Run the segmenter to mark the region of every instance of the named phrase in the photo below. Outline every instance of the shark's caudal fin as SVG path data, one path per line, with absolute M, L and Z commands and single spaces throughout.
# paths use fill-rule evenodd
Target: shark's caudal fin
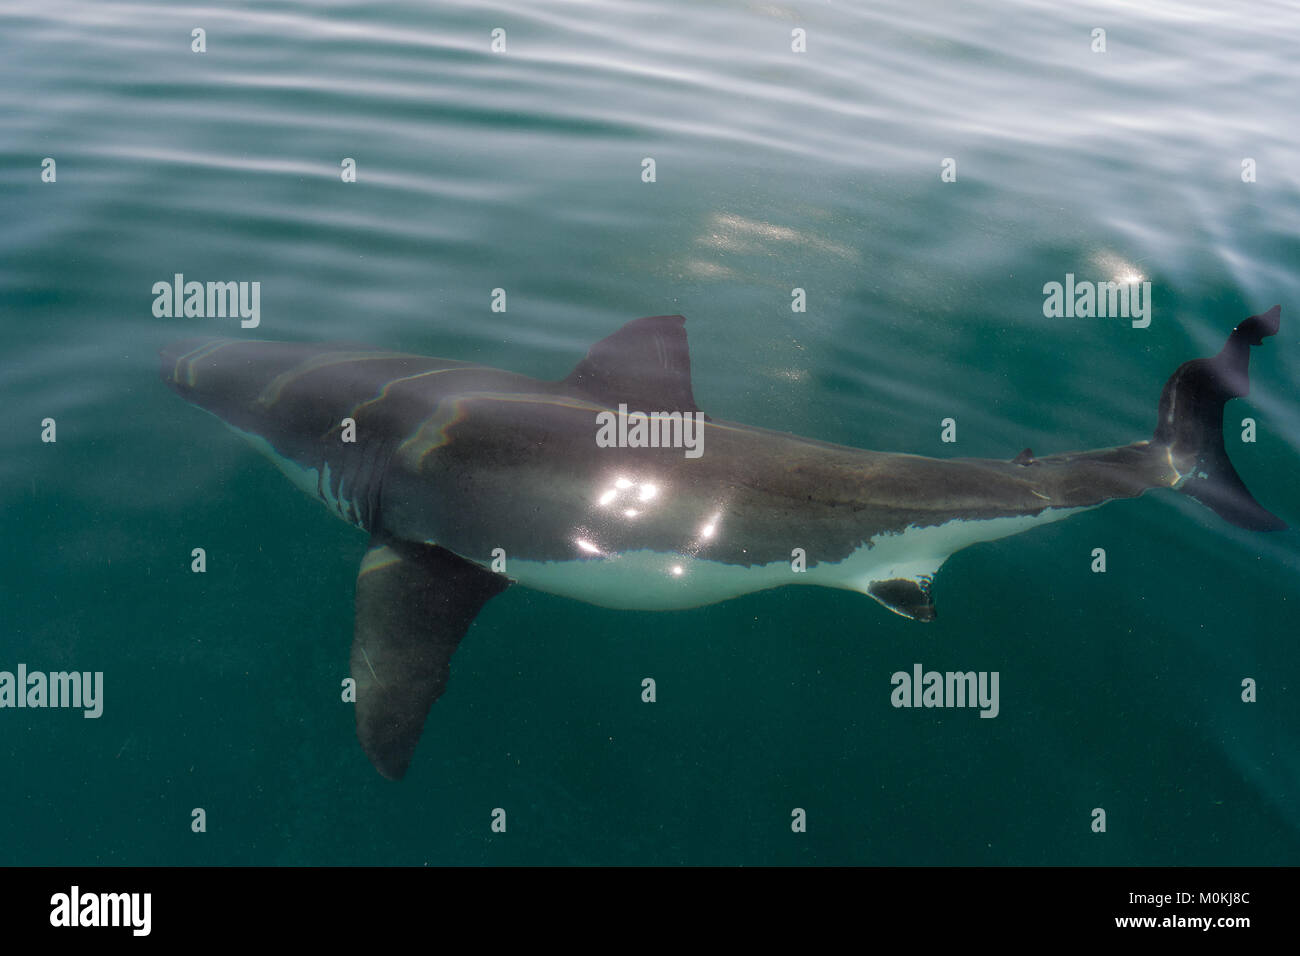
M 1280 304 L 1264 313 L 1247 318 L 1236 327 L 1217 356 L 1184 362 L 1165 384 L 1159 403 L 1158 421 L 1152 444 L 1168 447 L 1171 462 L 1181 476 L 1177 489 L 1206 505 L 1230 523 L 1249 530 L 1282 530 L 1288 526 L 1257 503 L 1229 460 L 1223 440 L 1223 410 L 1227 400 L 1249 394 L 1249 350 L 1277 332 L 1280 324 Z
M 358 737 L 374 766 L 386 777 L 396 781 L 404 776 L 431 706 L 445 688 L 452 655 L 483 604 L 509 586 L 509 580 L 475 565 L 438 546 L 414 544 L 376 535 L 363 561 L 357 578 L 355 635 L 351 656 L 351 673 L 356 685 L 356 720 Z

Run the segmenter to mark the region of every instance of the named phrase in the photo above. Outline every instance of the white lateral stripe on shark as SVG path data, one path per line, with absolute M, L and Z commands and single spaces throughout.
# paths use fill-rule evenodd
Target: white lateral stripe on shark
M 950 555 L 970 545 L 1014 535 L 1039 525 L 1055 522 L 1087 508 L 1046 509 L 1038 514 L 979 520 L 956 520 L 934 527 L 909 527 L 901 533 L 878 535 L 841 562 L 812 564 L 805 573 L 795 573 L 788 560 L 746 567 L 681 554 L 639 550 L 603 557 L 547 562 L 507 559 L 507 576 L 528 587 L 609 608 L 633 610 L 677 610 L 708 605 L 769 588 L 799 584 L 843 588 L 866 594 L 872 582 L 905 579 L 917 581 L 934 575 Z M 490 561 L 478 561 L 483 567 L 490 567 Z

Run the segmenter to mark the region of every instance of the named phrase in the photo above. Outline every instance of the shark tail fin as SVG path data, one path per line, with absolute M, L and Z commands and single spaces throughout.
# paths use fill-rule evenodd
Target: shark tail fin
M 1248 530 L 1284 530 L 1287 524 L 1258 504 L 1233 466 L 1224 447 L 1223 412 L 1227 400 L 1249 394 L 1249 350 L 1279 330 L 1281 305 L 1246 319 L 1233 330 L 1222 350 L 1216 356 L 1184 362 L 1166 382 L 1159 402 L 1158 421 L 1152 443 L 1167 448 L 1170 461 L 1178 473 L 1177 489 L 1201 502 L 1229 522 Z

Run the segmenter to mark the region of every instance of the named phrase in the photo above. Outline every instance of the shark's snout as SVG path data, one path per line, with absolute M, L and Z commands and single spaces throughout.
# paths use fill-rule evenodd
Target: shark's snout
M 159 350 L 159 375 L 163 382 L 178 393 L 184 396 L 188 394 L 196 387 L 198 371 L 195 364 L 205 355 L 209 354 L 217 348 L 234 340 L 209 337 L 192 337 L 168 344 Z

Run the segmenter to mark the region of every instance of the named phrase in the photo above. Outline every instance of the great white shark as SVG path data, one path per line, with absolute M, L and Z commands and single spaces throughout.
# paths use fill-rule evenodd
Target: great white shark
M 790 583 L 858 590 L 907 619 L 933 620 L 932 579 L 948 557 L 968 545 L 1014 535 L 1106 502 L 1165 487 L 1193 496 L 1232 524 L 1255 531 L 1286 527 L 1253 499 L 1226 454 L 1222 430 L 1225 401 L 1249 393 L 1249 350 L 1279 330 L 1280 306 L 1240 322 L 1217 355 L 1185 363 L 1165 382 L 1152 438 L 1117 447 L 1036 457 L 1028 448 L 1010 460 L 944 459 L 863 450 L 705 417 L 694 401 L 684 320 L 680 315 L 640 317 L 594 345 L 565 379 L 548 382 L 480 365 L 363 347 L 212 338 L 181 341 L 162 351 L 161 376 L 174 391 L 244 435 L 308 493 L 371 538 L 357 577 L 351 673 L 355 680 L 357 734 L 374 767 L 391 780 L 404 776 L 432 704 L 444 690 L 453 653 L 484 603 L 514 583 L 606 607 L 651 610 L 691 608 Z M 602 423 L 637 410 L 701 422 L 699 456 L 671 447 L 608 447 L 597 439 Z

